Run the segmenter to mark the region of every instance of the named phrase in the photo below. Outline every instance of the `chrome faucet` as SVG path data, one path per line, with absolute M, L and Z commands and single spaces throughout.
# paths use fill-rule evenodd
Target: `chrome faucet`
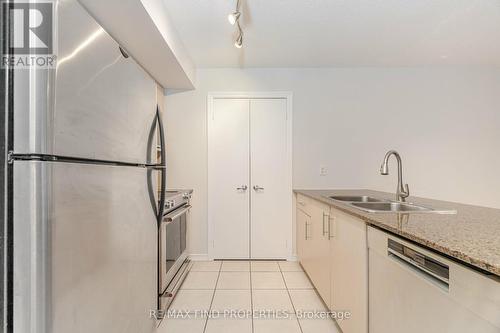
M 386 154 L 382 163 L 380 170 L 381 175 L 388 175 L 389 173 L 388 162 L 391 155 L 393 155 L 396 157 L 398 165 L 398 182 L 396 194 L 396 198 L 398 201 L 405 202 L 405 200 L 409 195 L 409 187 L 406 183 L 403 188 L 402 174 L 402 163 L 401 158 L 398 152 L 394 150 L 389 150 Z

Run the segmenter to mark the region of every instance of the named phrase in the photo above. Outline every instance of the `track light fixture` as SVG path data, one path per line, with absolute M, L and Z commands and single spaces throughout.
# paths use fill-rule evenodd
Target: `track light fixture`
M 238 20 L 241 14 L 241 13 L 237 11 L 228 15 L 228 20 L 231 25 L 234 25 Z
M 243 44 L 243 35 L 241 31 L 240 32 L 237 39 L 236 40 L 234 44 L 236 48 L 242 48 Z
M 237 0 L 236 7 L 235 11 L 232 13 L 228 15 L 228 20 L 231 25 L 235 25 L 236 24 L 238 31 L 238 36 L 234 44 L 235 48 L 242 48 L 243 44 L 243 32 L 240 25 L 239 20 L 241 15 L 240 8 L 240 0 Z

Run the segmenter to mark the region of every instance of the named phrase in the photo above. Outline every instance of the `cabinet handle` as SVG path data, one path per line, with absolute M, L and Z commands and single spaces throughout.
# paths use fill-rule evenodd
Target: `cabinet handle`
M 322 219 L 323 225 L 323 236 L 328 235 L 328 230 L 327 230 L 325 225 L 327 224 L 326 222 L 325 224 L 325 217 L 327 217 L 327 219 L 328 223 L 330 218 L 328 214 L 325 214 L 323 211 L 323 221 Z
M 305 226 L 305 240 L 308 240 L 309 239 L 308 234 L 308 227 L 309 225 L 306 221 Z
M 328 232 L 328 238 L 329 240 L 335 237 L 335 234 L 332 234 L 332 225 L 333 223 L 333 228 L 335 228 L 335 222 L 336 218 L 335 216 L 331 217 L 329 215 Z
M 242 191 L 246 191 L 248 188 L 248 186 L 247 185 L 243 185 L 241 186 L 236 188 L 236 190 Z

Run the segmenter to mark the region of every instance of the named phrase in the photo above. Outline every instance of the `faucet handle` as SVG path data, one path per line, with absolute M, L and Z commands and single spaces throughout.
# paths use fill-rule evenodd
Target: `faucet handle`
M 410 195 L 409 186 L 408 184 L 405 184 L 404 189 L 405 189 L 404 192 L 404 197 L 408 197 Z

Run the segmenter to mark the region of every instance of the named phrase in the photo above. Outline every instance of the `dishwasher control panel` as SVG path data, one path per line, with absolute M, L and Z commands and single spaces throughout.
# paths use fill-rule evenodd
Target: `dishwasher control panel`
M 393 255 L 407 262 L 412 265 L 416 268 L 421 270 L 448 285 L 449 283 L 449 266 L 406 246 L 392 239 L 388 239 L 388 252 Z

